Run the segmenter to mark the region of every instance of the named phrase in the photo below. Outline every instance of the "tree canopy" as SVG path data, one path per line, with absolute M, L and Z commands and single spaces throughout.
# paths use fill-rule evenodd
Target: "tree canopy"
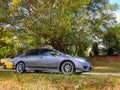
M 107 37 L 106 33 L 108 29 L 113 27 L 116 25 L 115 14 L 113 11 L 115 11 L 118 6 L 119 5 L 115 4 L 112 5 L 104 0 L 1 0 L 0 5 L 0 57 L 6 57 L 13 56 L 17 54 L 21 53 L 29 49 L 43 47 L 47 45 L 49 45 L 60 51 L 71 54 L 76 55 L 82 55 L 84 56 L 87 49 L 89 47 L 95 42 L 100 42 L 103 38 L 104 40 L 102 41 L 106 42 L 106 37 Z M 114 35 L 119 38 L 119 37 L 118 33 Z

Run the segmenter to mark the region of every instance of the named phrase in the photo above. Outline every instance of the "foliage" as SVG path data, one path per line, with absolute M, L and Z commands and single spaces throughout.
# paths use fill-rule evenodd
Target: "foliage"
M 93 0 L 93 2 L 90 2 L 90 0 L 86 1 L 76 0 L 46 0 L 1 0 L 0 5 L 0 46 L 2 51 L 5 46 L 4 52 L 0 53 L 0 57 L 5 57 L 14 56 L 15 54 L 19 54 L 29 49 L 42 47 L 48 45 L 50 45 L 56 49 L 61 51 L 65 53 L 69 53 L 73 55 L 75 55 L 84 56 L 87 49 L 92 43 L 95 40 L 99 41 L 102 37 L 104 33 L 104 30 L 106 30 L 115 24 L 115 17 L 113 12 L 110 12 L 117 8 L 116 4 L 112 5 L 111 6 L 109 2 L 105 2 L 104 0 Z M 8 53 L 9 49 L 10 50 L 12 51 Z
M 119 54 L 120 47 L 120 43 L 119 38 L 120 40 L 119 36 L 120 32 L 118 32 L 120 31 L 116 32 L 117 28 L 112 28 L 106 32 L 103 37 L 103 42 L 105 46 L 107 49 L 107 54 L 110 55 Z
M 94 56 L 98 56 L 99 54 L 98 43 L 96 42 L 94 42 L 92 48 L 92 50 L 94 54 Z

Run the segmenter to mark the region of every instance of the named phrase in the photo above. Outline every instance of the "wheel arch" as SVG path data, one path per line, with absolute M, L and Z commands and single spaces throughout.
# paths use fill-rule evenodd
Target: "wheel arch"
M 69 60 L 64 60 L 60 63 L 59 70 L 60 71 L 61 71 L 61 67 L 63 63 L 68 61 L 72 63 L 74 66 L 76 70 L 75 63 L 74 65 L 73 61 Z

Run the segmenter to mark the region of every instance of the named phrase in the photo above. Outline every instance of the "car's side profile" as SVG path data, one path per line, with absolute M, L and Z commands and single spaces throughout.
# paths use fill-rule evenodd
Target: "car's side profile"
M 45 72 L 61 72 L 65 74 L 71 74 L 75 72 L 79 72 L 80 73 L 84 71 L 90 71 L 91 69 L 91 64 L 84 59 L 80 57 L 75 57 L 68 55 L 65 54 L 58 51 L 54 49 L 44 48 L 38 48 L 40 49 L 35 49 L 29 50 L 29 51 L 22 54 L 16 57 L 12 60 L 13 64 L 13 68 L 17 70 L 16 71 L 19 73 L 22 73 L 29 70 L 34 70 L 36 72 L 42 71 Z

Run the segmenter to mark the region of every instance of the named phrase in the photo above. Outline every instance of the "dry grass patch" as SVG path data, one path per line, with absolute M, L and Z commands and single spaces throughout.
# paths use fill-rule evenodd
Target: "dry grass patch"
M 33 73 L 29 73 L 19 74 L 15 72 L 0 71 L 0 90 L 117 90 L 117 88 L 120 88 L 120 77 L 118 76 L 113 76 L 91 75 L 70 75 L 70 76 L 62 74 L 52 74 L 38 73 L 40 74 Z
M 99 57 L 92 57 L 88 58 L 93 66 L 93 71 L 96 72 L 120 72 L 120 56 L 103 56 Z

